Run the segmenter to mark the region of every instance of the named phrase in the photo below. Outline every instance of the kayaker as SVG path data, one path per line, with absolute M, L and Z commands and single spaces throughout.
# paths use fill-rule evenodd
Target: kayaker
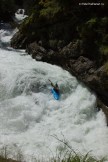
M 55 85 L 49 80 L 51 84 L 51 85 L 58 94 L 59 94 L 59 87 L 57 83 Z

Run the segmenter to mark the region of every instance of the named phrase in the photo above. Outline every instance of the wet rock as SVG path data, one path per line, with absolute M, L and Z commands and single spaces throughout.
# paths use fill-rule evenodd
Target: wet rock
M 81 52 L 81 42 L 82 41 L 78 40 L 74 42 L 71 42 L 61 50 L 60 54 L 66 58 L 78 58 L 81 54 L 80 50 Z
M 104 66 L 103 66 L 99 68 L 96 65 L 95 61 L 91 60 L 90 59 L 83 56 L 79 56 L 79 51 L 78 49 L 80 48 L 78 40 L 76 43 L 72 42 L 70 43 L 61 50 L 57 52 L 54 51 L 50 49 L 47 49 L 47 50 L 41 46 L 42 44 L 42 42 L 38 43 L 35 42 L 30 44 L 31 45 L 27 46 L 27 52 L 32 55 L 32 57 L 39 61 L 44 61 L 49 63 L 58 65 L 62 67 L 67 70 L 74 75 L 81 81 L 83 82 L 95 92 L 96 92 L 97 96 L 99 96 L 106 105 L 108 105 L 108 100 L 107 102 L 108 94 L 108 76 L 107 71 L 106 71 Z
M 108 108 L 98 97 L 97 102 L 97 106 L 99 111 L 101 108 L 104 113 L 106 118 L 107 127 L 108 125 Z
M 18 32 L 12 37 L 11 42 L 11 46 L 16 49 L 20 48 L 18 49 L 24 49 L 26 47 L 27 41 L 27 37 L 26 37 L 22 34 Z M 19 44 L 19 42 L 20 42 L 20 43 Z
M 41 60 L 42 61 L 45 56 L 46 52 L 47 52 L 46 49 L 39 45 L 35 42 L 31 43 L 31 44 L 27 46 L 26 51 L 28 53 L 31 55 L 32 55 L 33 58 L 39 61 Z
M 72 60 L 70 63 L 70 67 L 74 70 L 77 75 L 84 75 L 84 76 L 91 70 L 92 70 L 92 74 L 95 70 L 95 65 L 93 61 L 89 60 L 89 59 L 82 56 L 78 57 L 80 58 L 74 60 L 74 63 Z

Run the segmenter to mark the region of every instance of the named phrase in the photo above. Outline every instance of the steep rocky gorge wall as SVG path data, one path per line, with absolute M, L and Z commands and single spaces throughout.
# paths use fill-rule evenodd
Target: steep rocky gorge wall
M 76 76 L 80 81 L 84 83 L 92 90 L 96 93 L 98 100 L 97 99 L 97 104 L 98 108 L 102 108 L 103 112 L 105 113 L 107 124 L 108 125 L 108 84 L 108 74 L 104 64 L 98 68 L 95 61 L 92 61 L 86 57 L 80 55 L 79 52 L 79 45 L 78 41 L 75 43 L 69 43 L 69 45 L 65 46 L 61 51 L 57 52 L 55 52 L 51 50 L 47 50 L 40 46 L 36 43 L 33 43 L 28 46 L 26 50 L 31 56 L 37 60 L 42 61 L 48 62 L 49 63 L 58 65 L 69 71 L 72 75 Z
M 70 43 L 58 52 L 54 52 L 53 50 L 48 50 L 43 47 L 39 45 L 35 42 L 28 45 L 26 49 L 27 53 L 31 55 L 32 57 L 38 61 L 48 62 L 49 63 L 58 65 L 67 70 L 73 75 L 77 77 L 80 81 L 84 83 L 92 90 L 96 93 L 98 100 L 97 99 L 97 104 L 98 108 L 102 108 L 102 109 L 106 116 L 107 124 L 108 124 L 108 83 L 108 74 L 105 65 L 99 66 L 99 67 L 97 66 L 95 61 L 93 61 L 86 57 L 80 55 L 79 50 L 79 43 L 78 41 L 76 42 L 72 42 Z
M 106 115 L 108 120 L 108 108 L 107 110 L 108 102 L 108 16 L 106 11 L 108 6 L 99 6 L 94 8 L 88 7 L 89 8 L 78 6 L 78 5 L 73 7 L 70 0 L 70 4 L 65 4 L 66 7 L 57 3 L 56 0 L 52 0 L 50 1 L 39 1 L 33 9 L 32 13 L 23 23 L 19 28 L 19 32 L 15 34 L 11 41 L 11 46 L 15 48 L 26 48 L 26 51 L 35 59 L 40 61 L 44 61 L 49 63 L 58 65 L 64 68 L 77 77 L 80 81 L 84 82 L 87 86 L 95 92 L 100 100 L 98 100 L 98 107 L 101 107 Z

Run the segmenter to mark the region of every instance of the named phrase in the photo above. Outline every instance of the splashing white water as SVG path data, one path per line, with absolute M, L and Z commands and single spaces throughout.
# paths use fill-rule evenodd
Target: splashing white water
M 26 158 L 34 156 L 35 157 L 40 157 L 44 156 L 48 158 L 52 156 L 52 151 L 55 156 L 57 148 L 60 152 L 64 148 L 62 144 L 53 137 L 54 134 L 60 139 L 64 139 L 68 140 L 69 144 L 75 151 L 79 151 L 82 153 L 87 153 L 88 151 L 92 151 L 91 154 L 96 156 L 99 158 L 108 155 L 108 131 L 105 122 L 105 118 L 103 112 L 96 113 L 95 109 L 96 107 L 95 103 L 96 103 L 94 94 L 88 91 L 87 88 L 78 83 L 75 77 L 71 76 L 68 72 L 64 70 L 59 67 L 45 63 L 35 61 L 23 51 L 19 50 L 14 50 L 8 47 L 5 49 L 0 49 L 0 148 L 6 145 L 10 148 L 12 154 L 14 155 L 14 151 L 17 147 L 21 149 Z M 60 88 L 61 96 L 59 101 L 55 101 L 50 91 L 51 87 L 48 79 L 50 79 L 55 83 L 57 82 Z M 2 32 L 1 39 L 8 42 L 6 34 L 6 30 Z
M 14 19 L 17 23 L 21 23 L 24 19 L 28 17 L 29 16 L 25 15 L 25 10 L 23 9 L 18 9 L 16 13 L 15 14 L 15 18 Z

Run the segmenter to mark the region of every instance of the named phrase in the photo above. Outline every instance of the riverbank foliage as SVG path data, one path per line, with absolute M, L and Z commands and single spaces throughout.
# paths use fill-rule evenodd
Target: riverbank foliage
M 74 151 L 70 145 L 69 145 L 65 139 L 63 140 L 60 139 L 56 136 L 52 136 L 55 138 L 61 143 L 62 143 L 63 147 L 61 150 L 56 150 L 56 155 L 51 158 L 48 158 L 46 159 L 42 157 L 41 159 L 37 159 L 36 157 L 31 157 L 31 160 L 29 161 L 38 162 L 105 162 L 106 160 L 105 156 L 104 158 L 97 159 L 97 158 L 92 156 L 91 153 L 92 153 L 91 151 L 84 155 L 78 152 L 78 153 Z M 1 149 L 0 152 L 0 162 L 29 162 L 27 161 L 26 160 L 26 156 L 25 159 L 22 153 L 21 150 L 17 150 L 17 152 L 14 152 L 16 156 L 15 156 L 14 160 L 11 158 L 9 158 L 9 152 L 8 147 L 3 147 L 2 151 Z
M 84 156 L 80 156 L 77 154 L 73 155 L 69 154 L 68 157 L 61 158 L 60 155 L 57 157 L 53 158 L 49 160 L 46 161 L 49 162 L 104 162 L 104 159 L 100 160 L 96 160 L 95 158 L 89 156 L 88 154 Z M 11 158 L 1 157 L 0 155 L 0 162 L 22 162 L 24 161 L 20 159 L 20 161 L 9 159 Z M 33 162 L 45 162 L 42 160 L 43 161 L 39 160 L 36 160 Z
M 107 54 L 108 44 L 108 12 L 107 14 L 108 6 L 107 1 L 105 0 L 102 1 L 102 4 L 98 5 L 87 5 L 89 6 L 83 5 L 79 5 L 81 1 L 77 0 L 78 1 L 72 0 L 38 0 L 34 0 L 34 1 L 30 3 L 32 4 L 29 8 L 29 17 L 23 22 L 19 28 L 21 35 L 23 35 L 23 39 L 26 38 L 26 40 L 21 47 L 26 48 L 26 45 L 35 41 L 37 42 L 41 40 L 42 42 L 42 46 L 49 49 L 56 50 L 57 50 L 64 46 L 73 41 L 80 40 L 81 44 L 81 55 L 85 56 L 93 60 L 98 60 L 96 64 L 102 64 L 108 58 Z M 20 44 L 22 40 L 21 38 L 20 41 L 18 39 L 18 44 Z M 94 3 L 98 3 L 99 2 L 95 0 Z

